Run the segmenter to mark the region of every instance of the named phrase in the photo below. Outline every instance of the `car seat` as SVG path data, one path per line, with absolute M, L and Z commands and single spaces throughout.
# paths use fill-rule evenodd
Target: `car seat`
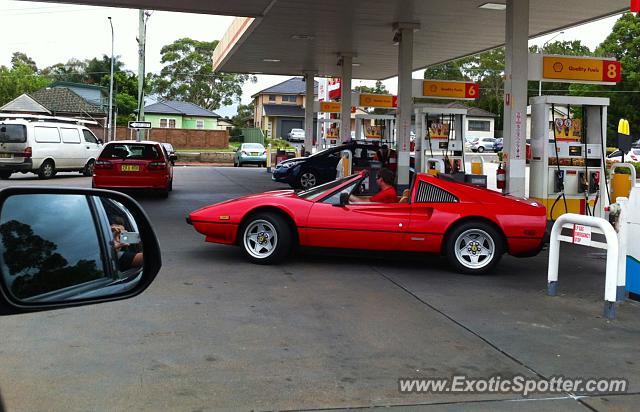
M 402 194 L 398 202 L 399 203 L 409 203 L 410 194 L 410 190 L 409 189 L 405 189 L 402 193 Z

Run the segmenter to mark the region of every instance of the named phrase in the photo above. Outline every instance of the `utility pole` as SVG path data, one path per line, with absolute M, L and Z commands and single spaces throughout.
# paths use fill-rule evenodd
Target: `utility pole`
M 145 69 L 145 45 L 146 41 L 145 10 L 139 10 L 139 33 L 138 37 L 139 53 L 138 76 L 138 112 L 137 121 L 144 121 L 144 91 Z M 144 129 L 139 129 L 137 132 L 137 140 L 139 141 L 144 140 Z
M 114 68 L 114 33 L 112 21 L 111 17 L 108 17 L 109 22 L 111 27 L 111 52 L 110 75 L 110 81 L 109 102 L 108 125 L 108 133 L 106 141 L 114 140 L 113 133 L 113 104 Z

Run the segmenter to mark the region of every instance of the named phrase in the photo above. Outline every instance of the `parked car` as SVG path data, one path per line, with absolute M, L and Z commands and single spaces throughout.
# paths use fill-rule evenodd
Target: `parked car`
M 297 128 L 293 128 L 287 135 L 287 140 L 292 141 L 297 141 L 304 142 L 305 138 L 305 131 L 302 129 Z
M 210 242 L 240 246 L 248 260 L 254 263 L 267 264 L 282 262 L 296 246 L 422 252 L 438 254 L 444 253 L 456 271 L 473 274 L 485 273 L 495 267 L 504 252 L 517 256 L 533 256 L 541 250 L 546 227 L 546 208 L 536 202 L 457 182 L 450 178 L 418 174 L 404 202 L 392 203 L 350 203 L 350 194 L 358 194 L 368 174 L 364 171 L 299 193 L 289 190 L 273 191 L 208 206 L 190 213 L 186 220 Z
M 482 138 L 477 138 L 472 141 L 469 145 L 469 147 L 473 152 L 477 152 L 481 153 L 485 151 L 494 151 L 495 143 L 495 138 L 484 137 Z
M 259 166 L 266 167 L 267 157 L 265 148 L 262 144 L 258 143 L 243 143 L 237 150 L 234 155 L 234 167 L 241 167 L 245 164 L 256 164 Z
M 0 115 L 0 179 L 8 179 L 15 172 L 27 173 L 31 172 L 37 174 L 40 179 L 48 179 L 54 176 L 59 171 L 77 171 L 87 176 L 92 176 L 95 160 L 102 148 L 102 142 L 84 124 L 93 123 L 70 118 L 34 115 Z
M 296 188 L 308 189 L 320 184 L 334 180 L 337 174 L 336 168 L 343 150 L 351 150 L 354 169 L 367 167 L 370 161 L 375 157 L 377 148 L 371 144 L 359 143 L 349 143 L 318 152 L 308 157 L 303 157 L 288 159 L 277 164 L 272 175 L 272 179 L 276 181 L 289 184 L 291 187 Z
M 499 152 L 503 150 L 503 138 L 496 138 L 495 141 L 493 150 L 496 152 Z
M 167 197 L 172 188 L 173 178 L 173 167 L 169 158 L 166 154 L 160 143 L 151 141 L 115 141 L 107 143 L 97 159 L 92 184 L 94 188 L 129 189 L 149 189 L 158 191 L 163 197 Z
M 173 166 L 174 164 L 175 166 L 175 162 L 177 159 L 177 154 L 174 148 L 171 143 L 165 143 L 167 142 L 163 143 L 162 144 L 162 145 L 166 152 Z

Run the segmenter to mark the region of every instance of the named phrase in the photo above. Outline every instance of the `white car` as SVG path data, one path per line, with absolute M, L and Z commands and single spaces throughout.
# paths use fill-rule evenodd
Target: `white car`
M 628 153 L 624 154 L 624 161 L 631 161 L 636 162 L 640 161 L 640 149 L 632 149 Z M 607 160 L 617 162 L 622 162 L 622 152 L 619 150 L 617 150 L 607 156 Z
M 469 143 L 469 147 L 473 152 L 477 152 L 481 153 L 487 151 L 493 152 L 495 145 L 495 138 L 484 137 L 482 138 L 477 138 L 473 140 Z
M 289 132 L 287 136 L 289 141 L 300 141 L 304 142 L 305 138 L 305 132 L 303 129 L 295 128 Z

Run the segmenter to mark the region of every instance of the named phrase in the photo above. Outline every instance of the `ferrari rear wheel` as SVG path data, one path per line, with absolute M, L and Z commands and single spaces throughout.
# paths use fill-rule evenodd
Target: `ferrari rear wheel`
M 292 244 L 292 229 L 286 220 L 277 214 L 271 213 L 260 213 L 249 218 L 243 225 L 240 232 L 241 236 L 241 245 L 246 256 L 251 262 L 261 264 L 271 264 L 280 262 L 291 252 Z
M 483 274 L 495 267 L 499 261 L 504 251 L 503 240 L 501 234 L 493 227 L 487 223 L 478 221 L 476 222 L 471 221 L 458 226 L 447 236 L 445 247 L 447 257 L 451 265 L 459 272 L 470 274 Z

